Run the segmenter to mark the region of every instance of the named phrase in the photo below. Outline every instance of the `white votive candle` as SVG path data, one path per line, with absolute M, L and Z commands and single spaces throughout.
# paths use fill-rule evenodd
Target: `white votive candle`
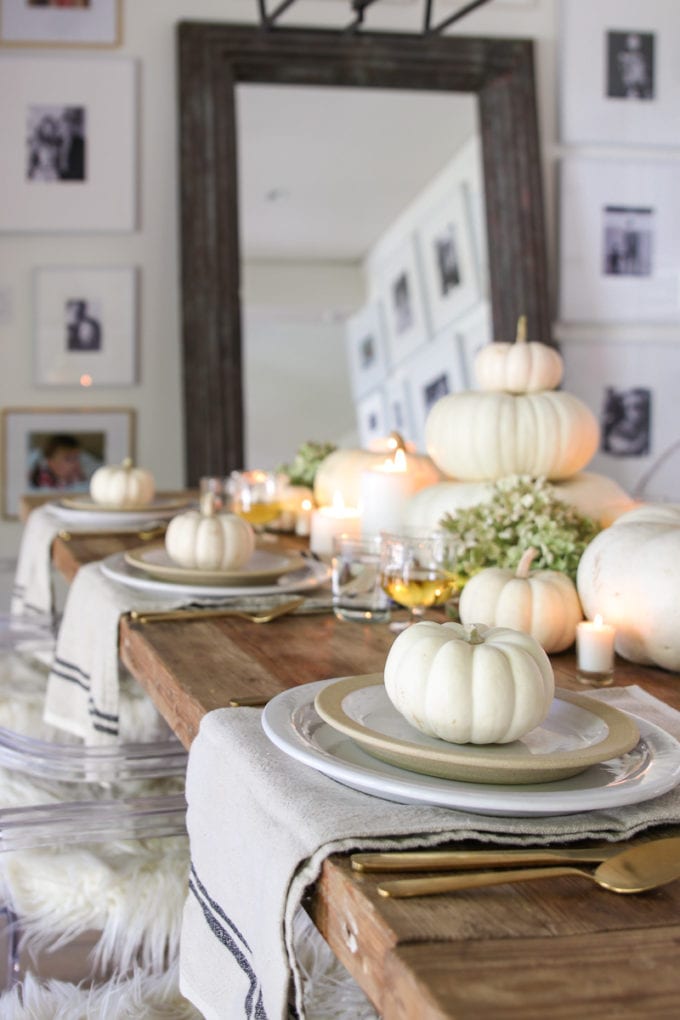
M 584 672 L 599 674 L 607 674 L 612 671 L 614 663 L 614 651 L 615 629 L 612 625 L 603 623 L 602 617 L 598 614 L 593 621 L 583 621 L 577 625 L 576 642 L 578 668 Z
M 360 486 L 361 531 L 364 536 L 376 535 L 383 531 L 398 533 L 401 529 L 406 502 L 416 489 L 415 475 L 408 471 L 405 456 L 403 450 L 397 450 L 394 459 L 387 459 L 384 464 L 370 470 L 362 472 Z
M 312 512 L 310 524 L 310 550 L 320 556 L 331 556 L 334 537 L 344 534 L 359 537 L 361 521 L 358 509 L 344 506 L 341 501 L 336 498 L 331 506 L 320 507 Z
M 312 503 L 310 499 L 303 499 L 299 508 L 296 513 L 295 530 L 295 534 L 302 537 L 309 536 L 311 527 Z

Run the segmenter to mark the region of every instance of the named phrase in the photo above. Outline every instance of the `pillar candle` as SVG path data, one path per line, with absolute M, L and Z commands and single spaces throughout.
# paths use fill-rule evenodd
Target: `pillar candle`
M 577 625 L 576 643 L 578 668 L 585 672 L 605 674 L 611 672 L 614 664 L 614 650 L 615 628 L 603 622 L 601 615 L 596 615 L 594 621 L 583 621 Z
M 321 507 L 312 512 L 310 524 L 310 550 L 320 556 L 331 556 L 333 538 L 342 534 L 356 536 L 360 535 L 360 515 L 358 509 L 342 506 L 335 500 L 333 505 Z
M 308 499 L 303 499 L 299 508 L 296 513 L 295 528 L 295 534 L 302 537 L 310 536 L 312 509 L 312 502 Z
M 377 535 L 382 531 L 397 532 L 401 530 L 406 502 L 416 489 L 416 477 L 408 471 L 405 457 L 403 451 L 397 451 L 393 460 L 388 458 L 383 465 L 361 473 L 360 485 L 361 533 L 366 536 Z

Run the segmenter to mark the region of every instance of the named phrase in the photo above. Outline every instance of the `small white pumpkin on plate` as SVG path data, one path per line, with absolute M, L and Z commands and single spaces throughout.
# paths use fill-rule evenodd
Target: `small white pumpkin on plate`
M 489 567 L 474 575 L 466 584 L 460 596 L 459 613 L 462 624 L 482 623 L 488 626 L 509 627 L 532 635 L 547 653 L 557 653 L 571 646 L 575 642 L 577 624 L 584 618 L 575 583 L 564 573 L 554 570 L 530 570 L 531 563 L 538 551 L 530 547 L 523 555 L 516 569 Z
M 251 525 L 238 515 L 229 513 L 215 513 L 212 499 L 205 499 L 200 510 L 191 510 L 173 517 L 166 531 L 165 547 L 170 559 L 180 566 L 188 569 L 210 571 L 226 571 L 240 569 L 251 557 L 255 548 L 255 536 Z
M 384 673 L 386 692 L 395 708 L 419 731 L 450 742 L 479 744 L 506 743 L 519 739 L 545 720 L 554 697 L 554 674 L 548 657 L 536 640 L 529 635 L 508 628 L 468 627 L 452 622 L 441 624 L 431 621 L 423 621 L 409 627 L 398 636 L 388 653 Z
M 119 465 L 105 465 L 97 469 L 93 474 L 90 481 L 90 495 L 95 503 L 123 508 L 128 507 L 142 507 L 151 504 L 155 495 L 155 482 L 152 473 L 146 469 L 135 466 L 131 458 L 127 458 Z

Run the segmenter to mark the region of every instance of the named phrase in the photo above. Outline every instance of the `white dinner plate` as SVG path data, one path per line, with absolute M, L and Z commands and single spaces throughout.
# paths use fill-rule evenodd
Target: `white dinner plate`
M 131 510 L 115 510 L 79 509 L 65 505 L 65 501 L 46 504 L 47 511 L 63 525 L 97 527 L 105 528 L 132 526 L 146 523 L 156 520 L 167 520 L 193 505 L 194 501 L 186 498 L 171 501 L 159 499 L 151 503 L 148 507 Z
M 241 586 L 229 585 L 183 584 L 155 579 L 136 569 L 126 562 L 124 554 L 118 553 L 100 561 L 100 568 L 107 577 L 130 588 L 161 595 L 166 594 L 172 597 L 200 598 L 204 600 L 208 597 L 218 599 L 240 595 L 271 595 L 292 592 L 302 592 L 315 589 L 327 581 L 330 575 L 330 567 L 321 563 L 311 563 L 300 570 L 282 576 L 277 584 L 250 585 Z
M 594 810 L 602 810 L 645 801 L 663 794 L 680 782 L 680 743 L 661 728 L 637 716 L 631 715 L 640 730 L 640 740 L 633 751 L 590 767 L 576 776 L 550 783 L 513 785 L 472 783 L 416 774 L 381 761 L 365 752 L 355 741 L 331 727 L 315 712 L 314 701 L 317 693 L 335 679 L 301 685 L 275 696 L 263 709 L 262 725 L 269 739 L 286 754 L 349 787 L 374 796 L 400 803 L 425 804 L 487 815 L 510 816 L 541 816 L 571 814 Z
M 125 561 L 131 566 L 155 579 L 168 581 L 174 584 L 197 584 L 213 587 L 217 585 L 233 587 L 234 585 L 247 586 L 275 583 L 286 574 L 303 569 L 306 563 L 299 554 L 285 555 L 261 548 L 256 548 L 248 562 L 238 569 L 210 571 L 180 567 L 172 561 L 164 546 L 146 546 L 124 552 Z
M 418 773 L 469 782 L 515 784 L 551 782 L 577 774 L 592 765 L 628 752 L 637 745 L 640 735 L 637 726 L 627 714 L 604 702 L 564 690 L 557 690 L 545 720 L 520 739 L 504 744 L 457 744 L 424 734 L 413 727 L 390 701 L 381 674 L 344 678 L 324 687 L 315 698 L 315 710 L 331 727 L 349 736 L 370 754 L 393 765 Z

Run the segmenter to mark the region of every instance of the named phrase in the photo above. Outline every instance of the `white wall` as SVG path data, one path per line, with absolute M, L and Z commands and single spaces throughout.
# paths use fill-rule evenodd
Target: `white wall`
M 101 51 L 103 61 L 112 55 L 130 57 L 139 63 L 139 130 L 138 167 L 140 219 L 138 229 L 129 234 L 0 234 L 0 406 L 52 408 L 90 406 L 133 407 L 137 412 L 138 460 L 153 469 L 160 488 L 173 488 L 183 483 L 181 378 L 180 374 L 177 152 L 176 122 L 175 25 L 182 19 L 255 22 L 257 14 L 256 0 L 124 0 L 123 46 L 113 51 Z M 139 267 L 141 285 L 139 314 L 140 382 L 132 387 L 87 390 L 87 394 L 75 388 L 38 388 L 33 383 L 31 296 L 31 276 L 36 267 L 132 265 Z M 468 34 L 532 37 L 537 40 L 537 64 L 541 128 L 545 155 L 547 209 L 551 209 L 555 129 L 556 0 L 497 0 L 466 18 L 457 29 Z M 373 7 L 368 27 L 419 30 L 422 3 L 398 4 L 384 2 Z M 286 23 L 344 23 L 348 7 L 344 0 L 326 0 L 322 3 L 301 1 L 286 19 Z M 3 520 L 0 524 L 0 556 L 15 553 L 21 525 Z M 53 52 L 28 50 L 15 51 L 28 56 Z M 87 49 L 87 56 L 99 56 L 100 51 Z

